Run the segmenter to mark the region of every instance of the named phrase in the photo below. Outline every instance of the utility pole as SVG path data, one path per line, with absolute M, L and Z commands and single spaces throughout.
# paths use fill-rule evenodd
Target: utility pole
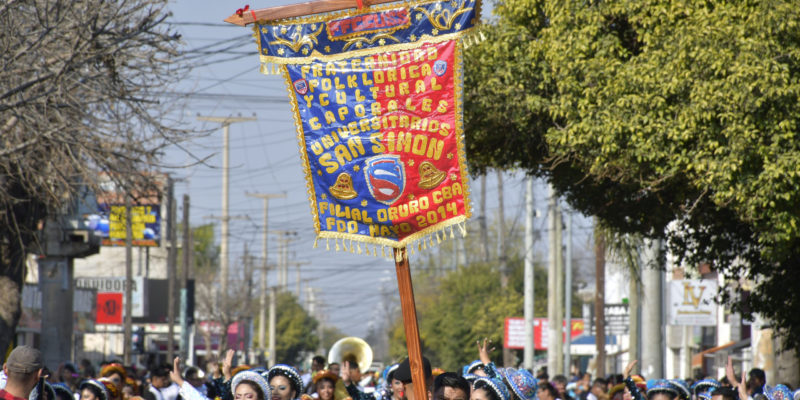
M 293 231 L 275 230 L 269 232 L 279 236 L 276 240 L 279 242 L 279 249 L 278 278 L 279 290 L 288 290 L 288 269 L 289 265 L 288 258 L 288 245 L 293 239 L 292 237 L 297 235 L 297 232 Z
M 526 208 L 525 231 L 524 299 L 525 335 L 524 360 L 523 367 L 532 371 L 534 366 L 534 258 L 534 220 L 535 216 L 533 190 L 533 177 L 527 177 L 526 182 L 526 195 L 525 200 Z
M 557 198 L 555 211 L 556 245 L 555 249 L 556 265 L 556 284 L 555 289 L 556 311 L 555 315 L 556 341 L 556 346 L 555 350 L 556 356 L 556 368 L 554 372 L 563 371 L 564 367 L 563 362 L 563 343 L 564 321 L 563 315 L 564 309 L 564 268 L 563 245 L 563 216 L 560 203 Z
M 606 356 L 605 349 L 605 284 L 605 261 L 606 245 L 604 236 L 598 234 L 597 228 L 595 228 L 595 268 L 596 278 L 595 311 L 595 332 L 596 354 L 596 376 L 605 376 L 605 360 Z M 597 221 L 595 218 L 595 227 L 597 227 Z
M 498 220 L 498 239 L 499 243 L 498 253 L 498 257 L 500 272 L 501 287 L 504 292 L 507 289 L 509 277 L 507 262 L 506 231 L 504 213 L 504 199 L 503 176 L 502 170 L 498 169 L 496 170 L 498 185 L 498 195 L 499 211 Z M 503 362 L 505 366 L 510 366 L 514 365 L 514 354 L 512 350 L 504 346 L 503 351 Z
M 641 288 L 639 278 L 631 276 L 629 287 L 629 319 L 630 323 L 629 330 L 629 360 L 640 360 L 640 336 L 640 306 L 641 302 L 640 300 Z M 639 363 L 637 364 L 632 372 L 633 373 L 638 372 Z M 639 264 L 639 271 L 641 271 L 641 260 L 637 260 L 637 264 Z
M 180 320 L 181 328 L 180 351 L 181 357 L 185 360 L 191 359 L 190 355 L 193 350 L 188 348 L 189 340 L 188 307 L 188 287 L 189 271 L 191 264 L 191 258 L 193 250 L 193 245 L 190 224 L 190 199 L 188 194 L 183 194 L 183 245 L 182 274 L 180 296 Z
M 488 263 L 490 253 L 489 246 L 487 222 L 486 207 L 486 182 L 487 178 L 485 173 L 481 175 L 480 182 L 480 189 L 481 193 L 480 202 L 480 215 L 479 219 L 480 229 L 480 236 L 482 244 L 482 261 Z
M 571 322 L 572 270 L 572 212 L 566 211 L 566 225 L 567 235 L 566 244 L 565 283 L 564 287 L 565 295 L 564 297 L 565 301 L 564 314 L 566 330 L 565 335 L 566 338 L 564 346 L 564 375 L 570 377 L 571 357 Z
M 269 319 L 269 361 L 268 365 L 270 368 L 276 364 L 276 303 L 277 291 L 274 285 L 270 290 Z
M 560 370 L 557 367 L 560 354 L 556 352 L 557 348 L 556 342 L 561 339 L 560 330 L 561 327 L 556 325 L 557 309 L 557 258 L 556 254 L 558 250 L 556 237 L 557 199 L 554 188 L 551 184 L 549 187 L 548 210 L 548 233 L 549 241 L 548 270 L 548 302 L 547 306 L 548 322 L 548 342 L 547 359 L 548 373 L 554 375 Z
M 662 285 L 663 275 L 659 265 L 660 241 L 656 239 L 644 239 L 642 274 L 643 293 L 647 293 L 643 297 L 642 306 L 643 310 L 642 317 L 642 327 L 641 372 L 647 376 L 663 376 L 663 359 L 664 345 L 662 309 L 663 305 Z
M 298 304 L 300 302 L 301 294 L 301 276 L 300 272 L 301 266 L 306 265 L 310 265 L 310 262 L 306 261 L 302 262 L 295 262 L 287 263 L 287 269 L 289 264 L 296 267 L 296 292 Z M 288 268 L 287 271 L 288 274 Z
M 262 250 L 261 257 L 262 257 L 261 280 L 260 302 L 259 313 L 258 340 L 262 352 L 267 348 L 266 343 L 266 323 L 267 316 L 266 311 L 268 306 L 267 301 L 268 281 L 267 283 L 268 265 L 268 213 L 269 199 L 274 198 L 286 198 L 285 194 L 248 193 L 247 193 L 246 195 L 250 197 L 261 198 L 263 201 L 263 227 Z
M 174 184 L 171 178 L 167 176 L 167 207 L 169 213 L 167 223 L 167 233 L 169 241 L 167 264 L 168 292 L 167 318 L 168 326 L 167 349 L 167 359 L 170 360 L 174 359 L 174 345 L 175 339 L 174 335 L 175 313 L 175 293 L 177 254 L 177 242 L 175 228 L 177 208 L 174 199 Z
M 125 200 L 126 235 L 125 244 L 125 268 L 126 278 L 125 282 L 124 323 L 123 356 L 123 362 L 127 365 L 131 365 L 132 341 L 132 298 L 133 276 L 132 253 L 132 240 L 133 236 L 132 227 L 131 204 L 131 198 L 129 193 L 125 193 Z
M 223 149 L 222 206 L 221 229 L 220 256 L 220 261 L 222 304 L 224 309 L 228 295 L 228 275 L 229 271 L 228 256 L 229 226 L 229 172 L 229 128 L 230 124 L 240 122 L 255 121 L 256 117 L 224 117 L 198 116 L 198 120 L 218 123 L 222 124 L 223 130 Z

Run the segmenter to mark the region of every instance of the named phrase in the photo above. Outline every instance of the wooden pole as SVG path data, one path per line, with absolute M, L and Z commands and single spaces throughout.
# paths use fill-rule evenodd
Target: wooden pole
M 302 16 L 343 10 L 351 8 L 357 8 L 359 3 L 355 0 L 319 0 L 303 3 L 272 7 L 263 9 L 242 11 L 241 14 L 235 13 L 224 19 L 224 21 L 235 25 L 244 26 L 255 22 L 254 17 L 259 21 L 269 21 Z M 363 0 L 363 5 L 366 7 L 385 3 L 398 2 L 398 0 Z
M 413 289 L 408 258 L 406 248 L 393 250 L 396 263 L 396 269 L 399 292 L 405 330 L 407 347 L 415 400 L 424 400 L 428 399 L 423 366 Z

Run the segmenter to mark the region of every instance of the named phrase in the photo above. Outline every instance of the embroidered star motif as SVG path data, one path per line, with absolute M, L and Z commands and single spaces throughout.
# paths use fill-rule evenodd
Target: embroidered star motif
M 416 41 L 417 39 L 416 35 L 412 34 L 410 37 L 411 41 Z
M 280 28 L 280 32 L 281 34 L 285 34 L 287 33 L 287 29 L 285 26 Z
M 263 54 L 266 54 L 264 55 L 268 54 L 268 50 L 267 48 L 263 48 L 262 50 Z
M 385 45 L 386 42 L 385 39 L 381 39 L 377 42 L 382 46 Z
M 450 6 L 454 8 L 457 7 L 458 4 L 456 0 L 452 0 L 450 4 L 452 5 Z
M 330 46 L 326 46 L 324 47 L 325 51 L 329 53 L 331 50 Z
M 363 200 L 361 203 L 362 208 L 363 207 L 366 207 L 368 204 L 367 200 Z
M 461 29 L 461 25 L 460 23 L 456 23 L 455 26 L 456 30 L 460 30 Z
M 422 13 L 418 13 L 417 15 L 416 13 L 416 19 L 419 21 L 423 19 L 423 15 Z
M 355 44 L 355 45 L 357 48 L 361 48 L 363 44 L 362 45 L 362 41 L 361 43 L 360 41 Z
M 316 30 L 316 24 L 311 24 L 310 29 L 313 30 L 311 31 Z
M 415 198 L 414 194 L 409 194 L 408 197 L 409 200 L 413 200 Z
M 434 35 L 438 35 L 439 32 L 438 29 L 434 28 L 435 29 L 432 29 L 431 33 Z
M 304 48 L 303 47 L 302 52 L 304 55 L 308 55 L 309 51 L 309 49 L 308 48 Z
M 448 153 L 447 156 L 448 159 L 453 159 L 454 156 L 453 153 Z
M 442 3 L 437 3 L 434 7 L 434 8 L 436 11 L 440 11 L 442 8 Z
M 409 166 L 414 166 L 415 163 L 413 159 L 411 160 L 409 160 L 408 163 Z
M 261 29 L 262 33 L 266 34 L 270 33 L 269 32 L 267 28 L 263 28 Z
M 284 50 L 283 48 L 279 48 L 277 51 L 279 55 L 283 55 L 284 54 Z
M 327 195 L 323 193 L 321 196 L 321 199 L 324 200 L 327 198 Z
M 323 174 L 321 170 L 317 170 L 317 172 L 318 176 L 322 176 Z
M 353 168 L 353 169 L 355 172 L 359 172 L 360 170 L 360 166 L 356 165 Z
M 455 174 L 451 174 L 450 177 L 452 181 L 456 181 L 458 178 L 459 177 Z

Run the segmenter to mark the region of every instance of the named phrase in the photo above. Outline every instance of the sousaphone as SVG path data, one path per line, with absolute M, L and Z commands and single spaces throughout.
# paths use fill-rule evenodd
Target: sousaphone
M 372 349 L 363 339 L 356 337 L 346 337 L 339 340 L 333 345 L 328 354 L 328 363 L 340 363 L 344 368 L 344 361 L 356 362 L 361 373 L 367 373 L 372 363 L 373 355 Z

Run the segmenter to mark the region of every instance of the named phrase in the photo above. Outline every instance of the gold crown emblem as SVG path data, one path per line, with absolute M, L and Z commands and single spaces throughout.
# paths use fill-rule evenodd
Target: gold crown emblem
M 445 172 L 437 169 L 430 161 L 425 161 L 420 164 L 419 169 L 420 181 L 418 184 L 419 187 L 423 189 L 432 189 L 436 187 L 444 180 L 446 176 Z
M 348 200 L 357 197 L 357 193 L 354 189 L 352 180 L 351 176 L 347 173 L 342 173 L 338 176 L 334 185 L 329 188 L 331 195 L 338 199 L 343 200 Z

